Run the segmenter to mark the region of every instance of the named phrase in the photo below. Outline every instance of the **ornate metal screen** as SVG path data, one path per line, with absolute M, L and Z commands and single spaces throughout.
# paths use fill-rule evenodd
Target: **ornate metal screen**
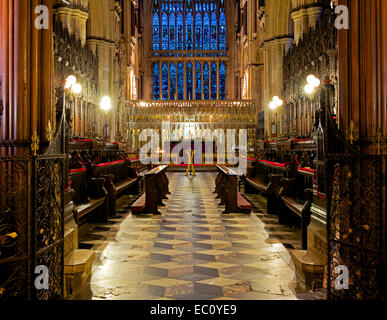
M 386 159 L 378 156 L 369 156 L 359 153 L 345 138 L 333 122 L 331 115 L 328 110 L 328 128 L 330 136 L 327 140 L 331 142 L 327 147 L 328 152 L 327 161 L 327 181 L 331 186 L 328 199 L 328 219 L 327 223 L 328 239 L 328 288 L 329 298 L 333 300 L 358 299 L 378 299 L 382 294 L 382 250 L 383 220 L 382 204 L 383 166 L 385 167 Z M 348 270 L 348 288 L 341 288 L 338 279 L 344 267 Z
M 27 158 L 0 158 L 0 299 L 7 299 L 17 297 L 29 298 L 30 292 L 29 287 L 31 282 L 29 268 L 31 240 L 29 226 L 29 221 L 31 221 L 31 213 L 29 203 L 29 195 L 31 187 L 29 183 L 29 175 L 31 171 L 31 161 Z
M 52 156 L 46 156 L 11 158 L 0 158 L 0 300 L 4 300 L 16 298 L 44 300 L 63 299 L 63 241 L 64 237 L 63 222 L 64 202 L 63 204 L 64 177 L 63 172 L 65 165 L 65 158 L 62 154 Z M 48 269 L 48 289 L 40 289 L 35 286 L 35 281 L 39 274 L 35 274 L 36 267 L 42 266 Z

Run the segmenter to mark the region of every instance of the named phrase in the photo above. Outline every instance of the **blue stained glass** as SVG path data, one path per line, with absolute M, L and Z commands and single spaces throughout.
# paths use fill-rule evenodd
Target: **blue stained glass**
M 195 24 L 196 22 L 195 31 L 195 50 L 202 50 L 202 18 L 201 14 L 198 13 L 196 16 L 196 19 Z
M 178 14 L 177 19 L 177 50 L 184 50 L 184 29 L 183 20 L 183 16 L 182 14 Z
M 153 19 L 153 50 L 156 51 L 160 50 L 160 33 L 159 22 L 159 18 L 158 14 L 154 14 Z
M 187 100 L 193 100 L 193 66 L 191 62 L 188 62 L 187 65 Z
M 169 93 L 168 76 L 168 67 L 167 63 L 164 63 L 162 66 L 162 92 L 163 100 L 168 100 Z
M 179 62 L 177 69 L 177 76 L 178 94 L 178 100 L 184 100 L 184 66 L 182 62 Z
M 168 50 L 168 18 L 167 14 L 163 14 L 162 19 L 162 50 Z
M 217 17 L 216 13 L 213 13 L 211 17 L 211 50 L 217 50 Z
M 204 15 L 203 22 L 203 50 L 210 50 L 210 21 L 209 16 L 207 13 Z
M 203 86 L 204 100 L 209 100 L 209 81 L 210 79 L 209 74 L 209 66 L 207 62 L 206 62 L 203 67 Z
M 225 4 L 225 0 L 205 0 L 201 1 L 185 0 L 154 0 L 153 16 L 152 43 L 154 51 L 180 51 L 176 53 L 167 52 L 153 53 L 154 56 L 165 57 L 221 57 L 226 56 L 227 42 Z M 159 61 L 153 65 L 153 99 L 158 100 L 182 100 L 186 99 L 191 100 L 196 99 L 215 100 L 219 97 L 222 101 L 226 99 L 226 66 L 224 62 L 219 65 L 215 62 L 207 63 L 197 62 L 193 63 L 184 61 L 163 63 Z M 211 53 L 210 51 L 223 51 L 220 53 Z
M 202 100 L 202 72 L 201 64 L 199 61 L 196 65 L 196 84 L 195 82 L 196 88 L 196 100 Z
M 219 96 L 220 100 L 225 100 L 226 98 L 226 71 L 225 64 L 223 63 L 221 63 L 219 73 L 220 80 L 219 87 L 220 85 L 219 92 Z
M 175 15 L 173 14 L 171 14 L 169 18 L 169 50 L 173 51 L 176 50 L 176 32 L 175 19 Z
M 159 69 L 159 65 L 158 63 L 154 63 L 153 70 L 153 99 L 155 100 L 159 100 L 160 98 L 160 80 Z
M 216 100 L 217 98 L 217 65 L 214 61 L 211 65 L 211 100 Z
M 176 92 L 176 68 L 174 63 L 172 62 L 170 66 L 170 100 L 175 100 Z
M 188 13 L 186 17 L 186 50 L 193 50 L 193 17 L 191 13 Z
M 225 51 L 226 49 L 226 19 L 224 13 L 222 13 L 220 14 L 219 25 L 219 39 L 220 45 L 219 43 L 220 50 Z

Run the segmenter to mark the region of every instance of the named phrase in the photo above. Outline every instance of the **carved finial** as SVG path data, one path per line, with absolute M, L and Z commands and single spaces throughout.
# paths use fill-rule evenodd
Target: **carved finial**
M 350 135 L 349 139 L 351 144 L 353 145 L 354 139 L 354 131 L 355 125 L 353 121 L 354 120 L 351 120 L 350 127 Z
M 46 131 L 46 135 L 47 139 L 49 142 L 49 144 L 51 144 L 53 140 L 54 136 L 54 129 L 51 123 L 51 120 L 49 120 L 48 125 Z
M 36 156 L 39 149 L 39 145 L 40 141 L 39 137 L 37 133 L 37 129 L 35 127 L 34 132 L 34 133 L 32 137 L 31 149 L 34 156 Z

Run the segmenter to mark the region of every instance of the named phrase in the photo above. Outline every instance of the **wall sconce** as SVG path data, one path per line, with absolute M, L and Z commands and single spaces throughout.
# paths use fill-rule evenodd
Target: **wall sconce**
M 319 87 L 321 83 L 321 81 L 313 75 L 309 75 L 307 78 L 307 84 L 304 89 L 305 92 L 309 95 L 313 94 L 313 93 L 317 87 Z
M 111 101 L 110 97 L 106 96 L 104 96 L 101 100 L 100 106 L 102 110 L 106 113 L 111 109 Z
M 271 110 L 275 110 L 279 107 L 280 107 L 284 104 L 283 100 L 281 100 L 278 96 L 274 96 L 272 100 L 269 105 L 269 107 Z

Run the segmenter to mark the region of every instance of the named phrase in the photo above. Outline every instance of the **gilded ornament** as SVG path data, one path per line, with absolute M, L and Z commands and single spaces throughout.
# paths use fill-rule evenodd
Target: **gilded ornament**
M 40 141 L 39 137 L 37 133 L 37 129 L 35 127 L 34 132 L 34 133 L 32 137 L 31 149 L 34 156 L 36 156 L 39 149 L 39 145 Z

